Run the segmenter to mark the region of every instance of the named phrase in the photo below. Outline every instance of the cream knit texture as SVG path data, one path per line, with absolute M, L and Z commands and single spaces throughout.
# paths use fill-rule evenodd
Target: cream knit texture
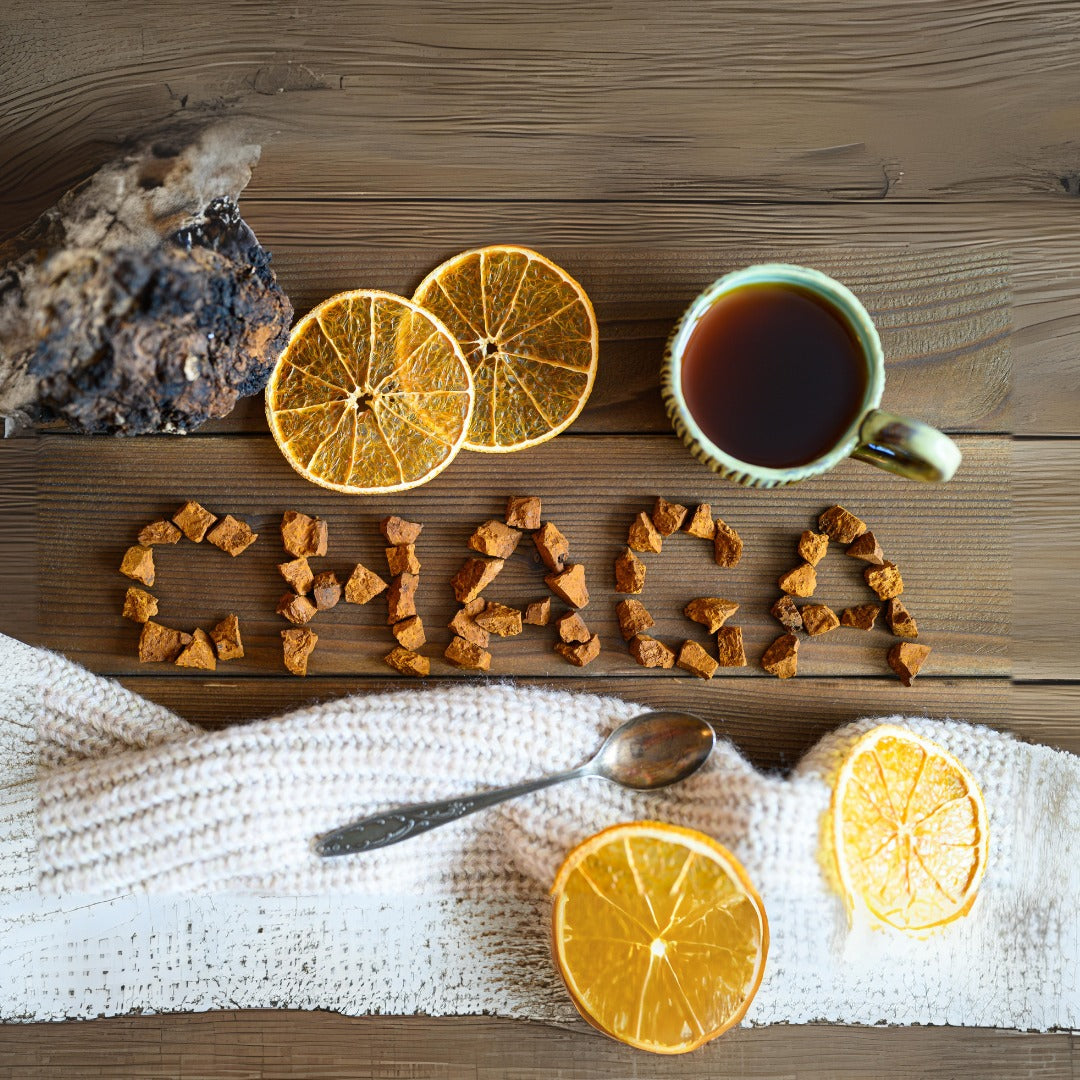
M 787 778 L 759 774 L 725 741 L 698 775 L 665 793 L 630 793 L 595 779 L 555 787 L 366 856 L 322 861 L 311 850 L 312 837 L 361 813 L 524 779 L 582 761 L 612 726 L 642 710 L 620 699 L 503 684 L 462 683 L 350 698 L 210 734 L 53 654 L 0 637 L 0 668 L 8 678 L 0 715 L 0 972 L 0 1013 L 5 1019 L 39 1019 L 151 1010 L 281 1006 L 363 1012 L 484 1013 L 560 1021 L 574 1016 L 548 957 L 546 889 L 570 846 L 605 825 L 647 816 L 689 825 L 715 836 L 741 859 L 762 895 L 773 932 L 765 979 L 746 1022 L 950 1023 L 1044 1030 L 1080 1024 L 1080 759 L 956 721 L 889 717 L 941 743 L 967 763 L 984 791 L 991 827 L 989 870 L 971 915 L 922 940 L 850 924 L 818 865 L 821 818 L 830 798 L 824 775 L 854 734 L 883 721 L 866 719 L 824 738 Z

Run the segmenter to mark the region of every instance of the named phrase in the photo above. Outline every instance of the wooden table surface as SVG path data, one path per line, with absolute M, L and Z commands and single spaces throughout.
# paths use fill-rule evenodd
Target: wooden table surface
M 709 717 L 760 766 L 787 768 L 824 732 L 855 716 L 901 710 L 967 718 L 1080 752 L 1080 668 L 1073 629 L 1080 587 L 1080 4 L 1048 0 L 700 2 L 331 2 L 144 5 L 10 0 L 0 17 L 0 236 L 18 229 L 109 156 L 121 140 L 176 117 L 243 115 L 267 133 L 262 160 L 241 204 L 300 314 L 336 290 L 369 286 L 409 294 L 427 270 L 458 250 L 496 241 L 530 244 L 566 266 L 590 291 L 601 322 L 601 363 L 593 399 L 569 432 L 548 445 L 503 459 L 464 453 L 428 487 L 388 498 L 352 499 L 309 486 L 286 466 L 266 432 L 258 399 L 187 439 L 92 440 L 57 434 L 0 443 L 3 630 L 52 647 L 209 726 L 237 722 L 309 701 L 393 685 L 379 658 L 394 644 L 374 609 L 341 607 L 323 619 L 308 680 L 286 676 L 279 661 L 275 521 L 289 507 L 329 519 L 332 565 L 381 561 L 376 519 L 391 511 L 424 522 L 420 611 L 432 629 L 433 679 L 455 676 L 439 659 L 453 602 L 446 586 L 475 524 L 499 513 L 507 493 L 536 493 L 588 568 L 594 601 L 585 614 L 605 646 L 598 662 L 580 672 L 553 655 L 550 629 L 495 644 L 493 672 L 684 707 Z M 0 1028 L 2 1077 L 487 1077 L 1075 1077 L 1080 1060 L 1072 1035 L 954 1029 L 776 1028 L 738 1031 L 684 1060 L 652 1060 L 591 1033 L 481 1018 L 342 1018 L 324 1014 L 240 1012 Z M 657 393 L 661 347 L 675 317 L 703 285 L 729 268 L 771 258 L 819 266 L 854 288 L 878 322 L 888 358 L 887 406 L 940 424 L 961 443 L 965 463 L 953 484 L 925 488 L 856 464 L 778 494 L 727 486 L 693 461 L 671 434 Z M 933 652 L 926 673 L 907 691 L 885 669 L 886 633 L 838 633 L 804 647 L 798 679 L 781 684 L 755 666 L 706 683 L 633 665 L 614 626 L 611 565 L 631 516 L 658 496 L 708 502 L 743 534 L 748 553 L 737 571 L 720 573 L 698 541 L 670 544 L 645 596 L 663 638 L 698 637 L 679 614 L 687 598 L 718 589 L 738 600 L 752 662 L 777 629 L 766 614 L 777 574 L 793 563 L 793 540 L 822 507 L 839 500 L 867 519 L 904 572 L 909 603 Z M 190 625 L 239 611 L 249 655 L 212 676 L 138 666 L 135 628 L 118 617 L 125 582 L 114 570 L 134 528 L 191 497 L 249 520 L 267 536 L 238 561 L 188 545 L 160 555 L 162 621 Z M 512 603 L 543 594 L 539 570 L 523 551 L 500 581 L 499 599 Z M 855 567 L 828 562 L 818 596 L 841 605 L 863 598 Z

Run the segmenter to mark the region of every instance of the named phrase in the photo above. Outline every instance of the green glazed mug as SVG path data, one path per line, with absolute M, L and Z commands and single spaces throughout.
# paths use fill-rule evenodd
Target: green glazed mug
M 932 426 L 879 409 L 885 382 L 884 355 L 877 330 L 864 307 L 848 288 L 817 270 L 786 264 L 761 264 L 735 271 L 710 284 L 686 309 L 669 337 L 662 367 L 662 397 L 675 430 L 696 458 L 724 477 L 744 486 L 770 488 L 790 484 L 823 474 L 850 456 L 911 479 L 942 482 L 951 479 L 960 463 L 961 453 L 955 442 Z M 849 324 L 867 366 L 867 388 L 855 419 L 831 448 L 812 461 L 792 467 L 776 468 L 743 461 L 720 449 L 706 436 L 686 404 L 682 384 L 682 359 L 687 343 L 701 319 L 721 297 L 739 287 L 754 284 L 794 285 L 821 297 Z

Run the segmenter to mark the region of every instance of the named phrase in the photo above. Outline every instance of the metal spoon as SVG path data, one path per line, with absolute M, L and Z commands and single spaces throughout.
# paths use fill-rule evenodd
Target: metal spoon
M 324 857 L 352 854 L 388 846 L 503 801 L 573 779 L 598 776 L 631 789 L 648 790 L 669 786 L 688 777 L 704 764 L 715 745 L 715 734 L 708 722 L 694 716 L 675 712 L 650 712 L 630 719 L 612 732 L 592 758 L 575 769 L 499 789 L 468 796 L 406 806 L 358 820 L 322 836 L 315 844 L 315 850 Z

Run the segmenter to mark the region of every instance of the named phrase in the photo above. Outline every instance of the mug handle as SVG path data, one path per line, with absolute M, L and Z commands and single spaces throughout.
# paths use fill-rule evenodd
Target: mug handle
M 881 410 L 875 409 L 869 412 L 860 426 L 859 443 L 851 456 L 907 478 L 927 482 L 944 482 L 952 478 L 961 461 L 961 452 L 956 443 L 946 435 L 930 425 Z

